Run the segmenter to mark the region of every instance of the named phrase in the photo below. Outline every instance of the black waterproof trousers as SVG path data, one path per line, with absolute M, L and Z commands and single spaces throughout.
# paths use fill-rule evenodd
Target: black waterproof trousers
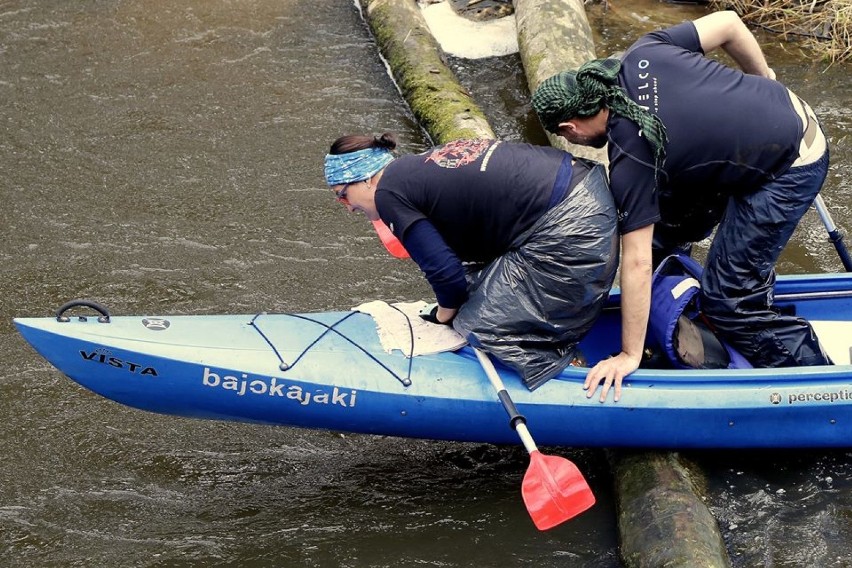
M 742 354 L 756 367 L 781 367 L 832 364 L 821 347 L 812 327 L 803 318 L 779 313 L 772 306 L 776 262 L 798 223 L 817 195 L 827 174 L 829 157 L 827 152 L 818 162 L 794 168 L 751 193 L 731 197 L 711 245 L 701 281 L 701 304 L 704 312 L 719 334 Z M 684 248 L 655 239 L 655 257 Z

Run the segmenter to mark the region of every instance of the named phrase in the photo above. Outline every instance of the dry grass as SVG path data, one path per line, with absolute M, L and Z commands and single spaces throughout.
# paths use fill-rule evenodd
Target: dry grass
M 795 36 L 799 37 L 832 63 L 837 63 L 852 60 L 852 0 L 711 0 L 710 4 L 717 9 L 731 9 L 737 12 L 745 22 L 762 27 L 786 37 Z

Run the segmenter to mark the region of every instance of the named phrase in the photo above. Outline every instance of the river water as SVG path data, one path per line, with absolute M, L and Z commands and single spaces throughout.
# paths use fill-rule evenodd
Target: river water
M 357 8 L 350 1 L 262 0 L 0 0 L 0 197 L 2 201 L 0 305 L 0 565 L 13 567 L 120 566 L 324 566 L 619 566 L 614 504 L 607 462 L 600 451 L 548 449 L 573 460 L 588 477 L 599 503 L 589 513 L 545 534 L 533 529 L 518 491 L 528 461 L 522 448 L 409 440 L 184 419 L 144 413 L 101 399 L 70 382 L 34 353 L 13 330 L 11 317 L 49 315 L 68 299 L 86 297 L 105 303 L 114 314 L 171 313 L 193 314 L 344 309 L 375 298 L 391 301 L 429 299 L 429 289 L 414 265 L 388 257 L 362 218 L 346 214 L 323 185 L 321 159 L 332 139 L 347 132 L 397 131 L 405 151 L 419 151 L 430 144 L 392 83 Z M 689 454 L 708 471 L 710 501 L 737 566 L 852 566 L 852 455 L 847 451 L 708 453 Z M 829 69 L 793 46 L 762 36 L 775 69 L 825 120 L 835 160 L 824 194 L 839 226 L 852 229 L 852 91 L 847 67 Z M 530 108 L 517 56 L 479 61 L 450 61 L 503 138 L 544 141 Z M 647 25 L 694 16 L 702 8 L 642 2 L 623 13 L 589 11 L 603 50 L 619 49 Z M 841 269 L 816 215 L 809 214 L 779 266 L 782 273 L 834 271 Z

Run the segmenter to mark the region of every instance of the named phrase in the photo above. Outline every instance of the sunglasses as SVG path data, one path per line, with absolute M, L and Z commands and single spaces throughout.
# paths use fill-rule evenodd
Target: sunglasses
M 332 190 L 334 194 L 337 201 L 342 202 L 347 202 L 347 195 L 348 189 L 351 183 L 347 183 L 339 190 Z M 356 181 L 352 183 L 357 183 Z
M 352 185 L 360 183 L 365 183 L 369 186 L 369 180 L 359 180 L 361 181 L 352 182 L 344 184 L 340 190 L 332 190 L 335 196 L 336 200 L 342 203 L 348 203 L 348 195 L 347 195 L 349 187 Z

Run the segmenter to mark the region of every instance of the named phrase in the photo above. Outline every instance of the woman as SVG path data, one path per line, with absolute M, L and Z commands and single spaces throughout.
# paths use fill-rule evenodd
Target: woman
M 437 306 L 426 319 L 452 326 L 474 345 L 484 349 L 518 371 L 531 391 L 559 373 L 575 358 L 578 343 L 597 318 L 611 286 L 618 263 L 617 216 L 602 165 L 577 159 L 555 148 L 487 140 L 458 140 L 415 155 L 395 157 L 396 137 L 388 132 L 378 137 L 351 135 L 336 139 L 325 159 L 325 180 L 349 211 L 362 211 L 370 221 L 383 220 L 419 266 L 436 294 Z

